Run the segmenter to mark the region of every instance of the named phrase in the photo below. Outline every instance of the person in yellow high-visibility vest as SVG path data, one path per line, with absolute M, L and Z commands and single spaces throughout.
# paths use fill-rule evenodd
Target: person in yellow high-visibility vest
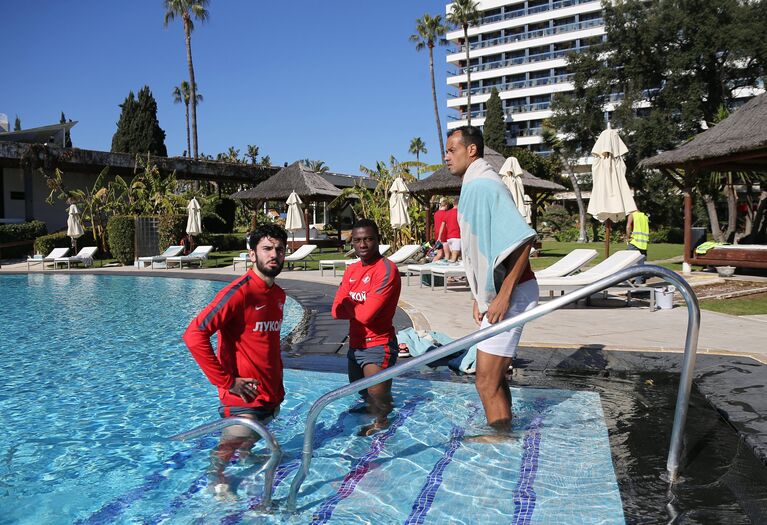
M 626 231 L 628 246 L 628 250 L 638 250 L 646 259 L 650 233 L 649 228 L 649 221 L 648 217 L 645 213 L 638 211 L 634 211 L 628 215 L 627 220 Z M 642 276 L 635 278 L 635 283 L 639 284 L 643 284 L 645 280 Z

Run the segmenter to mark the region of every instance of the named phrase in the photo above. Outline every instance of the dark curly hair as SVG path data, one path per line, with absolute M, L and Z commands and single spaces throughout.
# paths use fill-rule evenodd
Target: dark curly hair
M 253 251 L 263 237 L 270 237 L 274 239 L 281 240 L 285 246 L 287 243 L 287 233 L 280 225 L 267 223 L 260 225 L 254 230 L 250 232 L 248 239 L 248 245 Z

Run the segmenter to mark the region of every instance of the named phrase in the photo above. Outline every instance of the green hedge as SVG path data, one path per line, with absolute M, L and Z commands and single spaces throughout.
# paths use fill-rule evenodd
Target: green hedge
M 30 241 L 47 234 L 47 226 L 41 221 L 32 221 L 19 224 L 4 224 L 0 225 L 0 243 L 10 243 L 22 241 Z M 30 246 L 20 246 L 16 247 L 2 248 L 2 256 L 6 258 L 12 258 L 24 256 L 30 252 Z
M 655 230 L 650 230 L 650 243 L 667 243 L 680 244 L 684 242 L 684 233 L 682 228 L 672 227 L 662 227 Z
M 231 229 L 227 229 L 227 224 L 223 218 L 214 212 L 202 212 L 201 214 L 202 228 L 203 232 L 218 233 L 227 233 L 231 232 Z
M 53 234 L 45 235 L 36 238 L 34 246 L 35 253 L 44 255 L 48 255 L 54 248 L 72 247 L 72 239 L 66 235 L 66 232 L 58 232 Z M 77 239 L 78 250 L 83 247 L 88 246 L 96 246 L 98 245 L 94 239 L 92 231 L 86 230 L 83 236 Z M 69 255 L 75 255 L 71 251 Z
M 212 233 L 232 233 L 234 227 L 237 204 L 235 201 L 227 197 L 216 197 L 203 206 L 202 213 L 203 229 Z
M 135 257 L 134 245 L 135 235 L 135 223 L 133 217 L 125 216 L 114 216 L 109 219 L 107 226 L 107 231 L 109 246 L 112 256 L 125 265 L 133 265 Z
M 161 252 L 173 245 L 177 245 L 179 241 L 183 236 L 185 232 L 187 217 L 184 215 L 163 215 L 159 217 L 158 227 L 159 241 L 159 248 Z
M 244 233 L 217 234 L 204 232 L 200 235 L 194 237 L 196 246 L 205 245 L 212 245 L 215 251 L 246 251 L 246 241 Z

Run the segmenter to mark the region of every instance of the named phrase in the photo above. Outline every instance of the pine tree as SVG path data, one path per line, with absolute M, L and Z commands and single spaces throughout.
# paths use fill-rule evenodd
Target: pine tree
M 504 117 L 501 100 L 497 91 L 494 87 L 486 104 L 486 115 L 483 132 L 485 143 L 492 149 L 499 152 L 503 152 L 506 147 Z
M 166 134 L 160 127 L 157 118 L 157 104 L 148 86 L 144 86 L 139 92 L 137 98 L 131 91 L 121 106 L 122 110 L 117 126 L 117 131 L 113 137 L 111 151 L 115 152 L 136 153 L 149 153 L 160 156 L 167 156 L 167 151 L 164 141 Z
M 14 127 L 13 131 L 22 131 L 20 118 L 19 118 L 17 114 L 15 120 L 14 125 Z
M 67 130 L 65 134 L 65 147 L 70 148 L 72 147 L 71 135 L 69 130 Z M 61 113 L 60 119 L 60 123 L 62 124 L 67 122 L 63 110 Z M 71 122 L 71 119 L 68 121 Z

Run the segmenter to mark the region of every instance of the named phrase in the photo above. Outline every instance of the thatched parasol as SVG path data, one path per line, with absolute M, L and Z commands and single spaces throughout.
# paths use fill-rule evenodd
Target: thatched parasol
M 231 194 L 232 199 L 257 201 L 276 200 L 286 200 L 294 191 L 307 205 L 304 209 L 306 234 L 305 241 L 309 242 L 309 232 L 308 201 L 329 201 L 341 195 L 341 191 L 315 172 L 310 170 L 301 161 L 297 161 L 282 169 L 265 181 L 252 188 Z
M 461 187 L 461 178 L 452 175 L 444 165 L 427 178 L 412 183 L 408 186 L 411 193 L 423 195 L 427 201 L 434 195 L 459 195 Z M 536 224 L 536 208 L 542 197 L 552 193 L 565 190 L 564 186 L 535 176 L 523 169 L 522 181 L 525 188 L 532 201 L 531 215 L 534 229 Z M 498 173 L 506 160 L 502 155 L 485 145 L 484 158 Z M 430 223 L 430 217 L 427 213 L 427 224 Z

